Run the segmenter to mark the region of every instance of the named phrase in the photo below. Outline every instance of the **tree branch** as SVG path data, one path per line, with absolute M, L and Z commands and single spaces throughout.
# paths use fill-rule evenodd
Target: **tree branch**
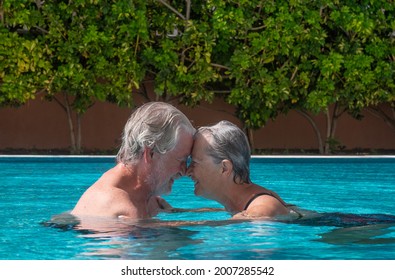
M 214 63 L 210 63 L 210 65 L 214 67 L 219 68 L 226 70 L 230 70 L 232 69 L 228 67 L 223 65 Z M 191 59 L 185 58 L 184 57 L 183 61 L 185 60 L 191 63 L 195 63 L 195 61 Z
M 296 74 L 298 70 L 298 66 L 296 66 L 294 71 L 290 79 L 292 82 L 293 80 L 294 79 Z
M 0 8 L 0 21 L 3 26 L 4 24 L 4 11 L 1 5 Z
M 210 65 L 214 67 L 223 69 L 227 70 L 231 70 L 232 69 L 226 66 L 214 63 L 210 63 Z
M 189 20 L 190 19 L 191 5 L 191 0 L 186 0 L 186 20 Z
M 61 108 L 66 112 L 67 112 L 66 106 L 55 96 L 53 96 L 53 100 L 54 99 L 57 104 L 58 102 L 58 106 L 59 104 Z
M 179 17 L 183 20 L 186 20 L 187 18 L 179 12 L 177 10 L 164 0 L 156 0 L 161 3 L 173 12 Z
M 39 0 L 35 0 L 36 5 L 38 9 L 41 9 L 42 6 L 45 2 L 45 0 L 41 1 Z
M 264 24 L 263 26 L 253 27 L 248 30 L 252 31 L 256 31 L 266 28 L 266 27 Z
M 310 124 L 312 127 L 316 135 L 318 143 L 319 148 L 319 152 L 320 154 L 324 154 L 324 150 L 322 138 L 320 131 L 316 123 L 310 115 L 305 111 L 296 109 L 296 113 L 297 112 L 307 119 Z
M 47 34 L 50 32 L 38 26 L 34 26 L 34 28 L 35 28 L 41 32 L 43 34 Z
M 22 27 L 24 28 L 19 28 L 16 30 L 18 34 L 28 34 L 33 32 L 35 32 L 31 30 L 33 29 L 27 29 L 27 27 Z M 38 26 L 33 26 L 32 28 L 38 29 L 36 33 L 41 34 L 47 34 L 50 32 Z
M 343 110 L 339 112 L 335 115 L 334 114 L 334 118 L 338 119 L 338 118 L 342 117 L 340 116 L 342 115 L 346 112 L 348 112 L 346 111 L 348 110 L 346 106 L 344 109 L 343 107 Z
M 373 107 L 369 107 L 365 108 L 365 110 L 374 116 L 379 118 L 381 119 L 395 131 L 395 117 L 394 119 L 387 115 L 382 109 Z

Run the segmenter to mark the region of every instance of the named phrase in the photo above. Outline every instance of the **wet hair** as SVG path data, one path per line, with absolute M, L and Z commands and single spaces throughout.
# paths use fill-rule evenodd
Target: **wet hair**
M 250 148 L 247 137 L 243 131 L 234 124 L 228 121 L 221 121 L 212 126 L 208 126 L 200 127 L 196 133 L 195 138 L 200 134 L 211 136 L 207 139 L 209 144 L 206 149 L 206 153 L 211 157 L 216 164 L 220 163 L 224 160 L 228 160 L 232 162 L 233 166 L 233 179 L 235 183 L 251 183 L 250 176 L 250 168 L 249 166 L 251 154 Z
M 135 163 L 142 155 L 146 147 L 151 149 L 156 153 L 164 154 L 174 149 L 179 140 L 179 135 L 181 128 L 192 135 L 196 131 L 189 120 L 180 110 L 169 104 L 162 102 L 149 102 L 136 109 L 132 114 L 125 125 L 122 137 L 122 143 L 117 156 L 117 161 L 125 164 L 130 163 Z

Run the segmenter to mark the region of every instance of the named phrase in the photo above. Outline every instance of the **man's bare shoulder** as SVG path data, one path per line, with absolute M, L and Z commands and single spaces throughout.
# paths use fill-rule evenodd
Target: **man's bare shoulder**
M 129 196 L 125 191 L 110 185 L 105 185 L 98 182 L 93 185 L 87 189 L 87 191 L 83 194 L 71 213 L 75 215 L 103 216 L 114 217 L 121 215 L 130 214 L 130 210 L 132 207 Z

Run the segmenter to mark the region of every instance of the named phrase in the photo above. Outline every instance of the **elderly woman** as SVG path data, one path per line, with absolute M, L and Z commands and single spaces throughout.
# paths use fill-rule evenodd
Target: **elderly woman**
M 202 127 L 198 130 L 194 137 L 194 145 L 192 153 L 192 160 L 187 172 L 195 183 L 195 195 L 214 200 L 225 206 L 225 209 L 233 215 L 233 218 L 241 219 L 272 218 L 281 215 L 291 214 L 294 211 L 274 192 L 251 182 L 249 165 L 250 157 L 250 150 L 247 138 L 243 131 L 233 124 L 227 121 L 222 121 L 214 125 Z

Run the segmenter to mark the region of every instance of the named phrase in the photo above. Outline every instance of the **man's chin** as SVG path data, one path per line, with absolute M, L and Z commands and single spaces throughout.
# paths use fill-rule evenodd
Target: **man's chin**
M 163 193 L 163 195 L 167 195 L 171 193 L 172 189 L 171 188 L 169 189 Z
M 174 181 L 172 178 L 168 183 L 167 185 L 163 186 L 162 190 L 164 191 L 162 193 L 163 195 L 170 194 L 172 190 L 172 188 Z

